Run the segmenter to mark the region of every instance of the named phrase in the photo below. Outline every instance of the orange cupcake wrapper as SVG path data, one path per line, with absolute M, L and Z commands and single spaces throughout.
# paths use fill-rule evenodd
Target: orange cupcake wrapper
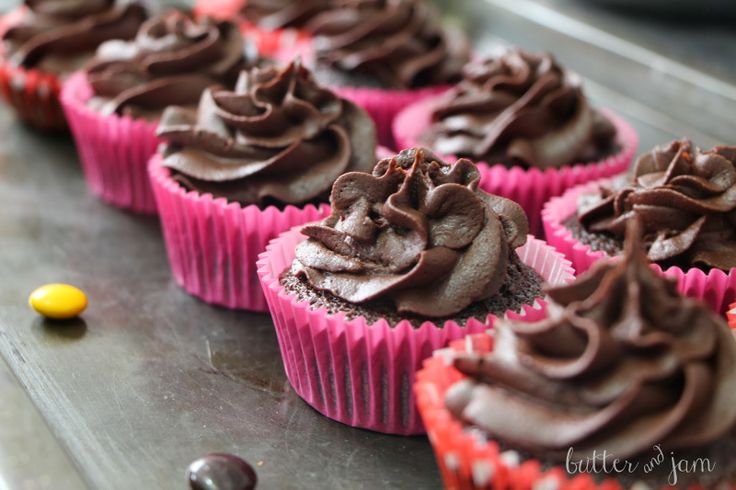
M 729 310 L 727 314 L 728 319 L 728 323 L 731 328 L 736 329 L 736 303 L 734 303 L 730 305 Z

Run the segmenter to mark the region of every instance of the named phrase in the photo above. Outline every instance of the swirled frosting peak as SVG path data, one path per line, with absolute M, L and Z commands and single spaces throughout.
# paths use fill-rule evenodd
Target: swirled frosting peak
M 736 386 L 736 342 L 726 323 L 698 302 L 678 295 L 674 282 L 656 275 L 649 267 L 638 241 L 638 229 L 632 227 L 624 259 L 616 263 L 602 262 L 572 284 L 547 291 L 558 307 L 551 310 L 548 318 L 537 323 L 502 323 L 496 330 L 493 352 L 486 354 L 458 354 L 453 365 L 469 377 L 447 390 L 446 405 L 455 416 L 513 447 L 562 461 L 571 447 L 576 457 L 591 457 L 594 450 L 619 458 L 637 456 L 659 444 L 665 450 L 700 448 L 731 432 L 736 422 L 736 406 L 732 399 Z
M 329 7 L 332 0 L 248 0 L 241 10 L 241 14 L 247 20 L 265 29 L 274 30 L 286 28 L 303 28 L 318 14 Z
M 13 63 L 28 68 L 40 68 L 55 73 L 68 73 L 78 68 L 91 57 L 95 49 L 103 42 L 112 39 L 132 39 L 139 27 L 146 17 L 145 9 L 137 3 L 111 0 L 25 0 L 26 9 L 19 23 L 9 28 L 2 36 L 6 52 Z
M 174 178 L 187 188 L 246 204 L 301 204 L 326 198 L 335 179 L 346 171 L 370 169 L 375 161 L 376 139 L 374 126 L 369 116 L 354 104 L 317 85 L 309 71 L 297 60 L 281 70 L 275 67 L 257 68 L 242 72 L 234 91 L 213 87 L 204 91 L 197 110 L 173 106 L 164 111 L 157 134 L 166 141 L 163 164 L 172 169 Z
M 301 231 L 309 238 L 297 247 L 294 271 L 313 287 L 354 304 L 380 299 L 391 300 L 399 313 L 420 315 L 426 317 L 442 317 L 456 314 L 473 303 L 494 296 L 504 284 L 508 262 L 515 249 L 526 242 L 527 220 L 523 211 L 516 203 L 478 190 L 479 174 L 474 164 L 462 158 L 452 167 L 425 149 L 404 150 L 396 157 L 379 161 L 371 174 L 355 172 L 344 174 L 334 184 L 331 195 L 332 213 L 323 223 L 305 226 Z
M 622 239 L 628 221 L 637 217 L 643 225 L 648 258 L 654 262 L 684 264 L 729 270 L 736 267 L 736 147 L 716 147 L 708 151 L 702 151 L 686 140 L 678 140 L 655 149 L 639 158 L 634 168 L 633 177 L 622 186 L 612 188 L 603 186 L 599 198 L 579 209 L 579 221 L 589 231 L 607 233 Z
M 532 53 L 514 48 L 499 56 L 469 63 L 463 70 L 463 79 L 438 105 L 432 114 L 433 123 L 423 137 L 425 143 L 442 154 L 464 156 L 494 163 L 544 168 L 597 160 L 613 147 L 616 131 L 612 124 L 589 106 L 577 75 L 562 68 L 550 53 Z
M 446 84 L 458 81 L 463 64 L 469 60 L 469 51 L 466 43 L 458 34 L 444 30 L 436 14 L 425 2 L 418 0 L 338 0 L 330 9 L 314 18 L 307 27 L 314 33 L 318 62 L 341 72 L 361 74 L 376 80 L 386 89 L 403 89 Z
M 236 25 L 227 21 L 216 22 L 208 18 L 198 22 L 181 11 L 169 10 L 145 22 L 141 27 L 135 39 L 129 42 L 117 40 L 104 43 L 98 50 L 95 58 L 87 69 L 88 79 L 104 112 L 137 112 L 143 110 L 157 112 L 169 105 L 196 104 L 203 90 L 212 84 L 234 85 L 241 70 L 254 61 L 245 59 L 244 42 Z

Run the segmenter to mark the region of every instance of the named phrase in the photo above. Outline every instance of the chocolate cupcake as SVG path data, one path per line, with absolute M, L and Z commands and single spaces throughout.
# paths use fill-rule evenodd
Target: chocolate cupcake
M 255 259 L 271 238 L 294 226 L 323 217 L 328 208 L 327 201 L 333 182 L 344 172 L 371 169 L 376 157 L 375 129 L 372 122 L 362 109 L 316 84 L 310 72 L 297 61 L 286 67 L 255 68 L 242 72 L 234 90 L 214 86 L 205 90 L 197 108 L 171 107 L 164 112 L 157 134 L 165 142 L 149 167 L 174 276 L 186 290 L 208 302 L 238 308 L 262 311 L 267 308 L 255 274 Z M 213 231 L 204 241 L 197 230 L 202 226 Z
M 501 55 L 469 63 L 463 70 L 463 79 L 448 93 L 413 104 L 398 115 L 393 125 L 394 136 L 398 146 L 424 144 L 441 154 L 476 159 L 483 173 L 481 188 L 519 202 L 527 213 L 533 234 L 541 234 L 540 212 L 544 203 L 571 186 L 624 172 L 628 168 L 636 149 L 637 140 L 635 132 L 623 121 L 607 111 L 602 112 L 592 107 L 585 96 L 578 76 L 559 65 L 551 54 L 511 49 Z
M 166 107 L 170 105 L 181 105 L 195 108 L 205 88 L 214 85 L 234 86 L 240 71 L 261 64 L 262 60 L 248 47 L 234 23 L 209 19 L 194 20 L 189 14 L 175 10 L 168 10 L 146 21 L 132 41 L 114 40 L 103 43 L 86 69 L 71 77 L 61 96 L 80 153 L 88 187 L 104 200 L 121 208 L 150 213 L 156 212 L 155 202 L 148 179 L 147 164 L 159 143 L 155 133 L 156 125 Z
M 471 158 L 481 161 L 525 168 L 558 168 L 565 165 L 602 160 L 618 151 L 615 126 L 609 119 L 591 106 L 583 92 L 579 76 L 561 67 L 550 53 L 531 53 L 516 48 L 501 56 L 484 59 L 464 66 L 462 81 L 435 106 L 431 115 L 432 123 L 421 137 L 422 142 L 442 154 Z
M 145 22 L 141 27 L 135 39 L 129 42 L 117 40 L 104 43 L 86 69 L 87 78 L 94 96 L 87 101 L 88 106 L 105 114 L 116 114 L 157 121 L 166 107 L 170 105 L 182 105 L 195 106 L 205 88 L 217 84 L 232 87 L 243 69 L 258 65 L 261 61 L 253 50 L 249 49 L 234 23 L 223 21 L 218 22 L 208 18 L 196 21 L 181 11 L 169 10 Z
M 273 205 L 279 207 L 326 202 L 333 183 L 343 172 L 369 170 L 375 161 L 375 128 L 362 109 L 316 84 L 308 70 L 297 61 L 282 69 L 273 67 L 242 72 L 234 91 L 213 88 L 205 90 L 197 109 L 176 107 L 168 109 L 159 126 L 158 135 L 167 143 L 162 150 L 162 165 L 172 170 L 172 178 L 186 188 L 202 194 L 208 193 L 245 206 L 253 204 L 262 207 Z
M 545 205 L 543 218 L 546 234 L 551 243 L 571 259 L 577 271 L 585 271 L 595 262 L 621 253 L 624 230 L 628 221 L 635 218 L 641 220 L 644 233 L 644 244 L 647 256 L 657 269 L 678 280 L 681 293 L 704 300 L 717 312 L 723 313 L 731 302 L 736 300 L 736 147 L 721 146 L 706 151 L 696 148 L 689 140 L 676 140 L 642 155 L 636 163 L 630 176 L 576 187 Z
M 410 90 L 450 84 L 460 80 L 462 66 L 469 60 L 469 49 L 466 39 L 459 34 L 444 28 L 436 12 L 424 0 L 360 0 L 352 2 L 337 3 L 325 12 L 310 21 L 309 28 L 314 34 L 318 78 L 331 85 L 401 90 Z
M 463 324 L 471 316 L 483 321 L 490 315 L 502 315 L 508 310 L 517 311 L 524 305 L 531 305 L 541 293 L 539 274 L 520 260 L 515 250 L 526 242 L 528 227 L 525 215 L 516 203 L 478 190 L 479 173 L 469 160 L 459 160 L 453 167 L 422 149 L 402 152 L 397 157 L 379 161 L 371 174 L 347 173 L 336 181 L 331 194 L 332 215 L 322 223 L 305 226 L 300 232 L 309 238 L 297 247 L 294 264 L 281 280 L 286 290 L 316 308 L 323 306 L 333 312 L 343 311 L 348 319 L 363 315 L 370 324 L 383 317 L 393 326 L 405 318 L 418 327 L 423 321 L 453 320 Z
M 112 0 L 66 1 L 27 1 L 2 34 L 2 59 L 0 67 L 0 84 L 5 87 L 6 99 L 16 110 L 21 118 L 33 125 L 47 129 L 59 129 L 65 126 L 58 98 L 61 85 L 72 72 L 80 68 L 93 56 L 96 49 L 101 43 L 111 39 L 132 39 L 147 15 L 145 9 L 136 2 L 125 2 Z
M 633 219 L 640 219 L 644 231 L 644 240 L 648 259 L 664 267 L 676 265 L 682 268 L 698 267 L 707 270 L 714 268 L 728 271 L 736 266 L 736 147 L 718 147 L 705 151 L 695 147 L 689 140 L 675 140 L 664 146 L 659 146 L 638 159 L 629 178 L 602 184 L 596 194 L 581 196 L 577 213 L 566 221 L 576 239 L 596 250 L 601 250 L 611 255 L 621 254 L 626 224 Z
M 591 479 L 582 484 L 578 462 L 597 461 L 596 481 L 610 478 L 627 488 L 639 480 L 656 489 L 668 484 L 683 488 L 696 483 L 707 487 L 736 482 L 736 463 L 731 454 L 736 445 L 736 408 L 731 399 L 736 386 L 736 342 L 725 322 L 698 302 L 678 295 L 675 284 L 652 271 L 639 245 L 636 226 L 631 227 L 624 257 L 619 262 L 603 262 L 570 285 L 547 290 L 555 304 L 546 318 L 536 322 L 500 322 L 489 347 L 451 354 L 452 366 L 464 379 L 450 383 L 441 358 L 423 374 L 416 390 L 440 394 L 419 405 L 441 462 L 445 450 L 453 446 L 457 460 L 453 468 L 443 468 L 446 477 L 473 481 L 458 488 L 484 487 L 492 482 L 491 474 L 482 482 L 461 474 L 468 469 L 491 465 L 507 478 L 506 483 L 555 480 L 558 485 L 575 476 L 581 484 L 575 488 L 597 488 Z M 708 468 L 693 472 L 672 469 L 671 461 L 708 461 Z M 450 415 L 453 423 L 437 426 L 441 410 Z M 651 463 L 661 452 L 667 462 Z M 557 465 L 565 465 L 569 475 L 564 474 Z M 500 450 L 506 451 L 504 458 L 498 456 Z M 514 467 L 504 462 L 516 460 Z
M 307 28 L 313 33 L 316 64 L 316 77 L 365 108 L 375 120 L 379 131 L 379 141 L 389 147 L 393 146 L 391 123 L 395 115 L 406 106 L 420 99 L 446 90 L 449 85 L 460 79 L 462 66 L 471 58 L 467 40 L 461 34 L 444 28 L 436 12 L 424 0 L 360 0 L 352 2 L 337 2 L 328 10 L 312 19 Z
M 378 162 L 371 173 L 352 172 L 344 174 L 334 183 L 330 200 L 333 212 L 324 220 L 287 233 L 272 242 L 260 260 L 259 274 L 275 323 L 289 380 L 302 398 L 326 415 L 347 424 L 390 433 L 411 434 L 422 431 L 409 390 L 415 371 L 430 351 L 466 334 L 485 330 L 494 316 L 532 308 L 539 298 L 541 281 L 564 282 L 570 278 L 568 268 L 546 244 L 527 236 L 527 221 L 521 208 L 511 201 L 478 190 L 479 172 L 468 159 L 451 166 L 426 149 L 411 149 Z M 320 366 L 316 379 L 312 366 Z

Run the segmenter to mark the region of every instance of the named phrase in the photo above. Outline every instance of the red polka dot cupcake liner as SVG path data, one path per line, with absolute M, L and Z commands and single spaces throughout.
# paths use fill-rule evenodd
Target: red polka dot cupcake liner
M 187 190 L 171 178 L 169 169 L 161 166 L 161 156 L 157 154 L 150 161 L 149 168 L 151 183 L 158 207 L 162 228 L 172 274 L 177 283 L 189 293 L 208 303 L 236 309 L 264 312 L 268 309 L 256 272 L 256 264 L 259 254 L 265 250 L 269 241 L 284 231 L 305 223 L 320 220 L 331 212 L 328 204 L 317 207 L 311 204 L 303 207 L 287 206 L 282 210 L 272 205 L 262 209 L 256 205 L 245 206 L 206 194 Z
M 0 48 L 0 94 L 2 98 L 16 113 L 20 119 L 30 126 L 39 130 L 53 132 L 64 131 L 67 127 L 64 115 L 59 99 L 62 82 L 56 75 L 37 70 L 15 66 L 3 57 L 2 48 Z M 24 8 L 20 8 L 0 17 L 0 34 L 10 27 L 23 12 Z
M 564 223 L 577 213 L 578 199 L 583 195 L 597 193 L 604 180 L 585 184 L 570 189 L 564 194 L 549 201 L 543 208 L 542 217 L 545 232 L 548 242 L 570 260 L 578 274 L 585 272 L 597 261 L 611 259 L 605 252 L 592 250 L 590 246 L 577 240 Z M 659 273 L 676 281 L 681 294 L 703 301 L 714 311 L 723 315 L 730 304 L 736 301 L 736 267 L 726 272 L 716 268 L 707 272 L 695 267 L 685 269 L 675 266 L 664 269 L 653 263 L 651 267 Z
M 543 206 L 550 198 L 561 195 L 567 189 L 583 183 L 617 175 L 627 171 L 635 155 L 638 145 L 638 137 L 636 132 L 627 122 L 610 111 L 605 109 L 601 112 L 613 123 L 617 130 L 617 142 L 620 149 L 616 154 L 597 162 L 575 164 L 541 170 L 536 168 L 525 169 L 519 166 L 508 167 L 504 165 L 490 162 L 479 162 L 478 167 L 481 173 L 480 187 L 487 192 L 514 200 L 521 205 L 527 214 L 531 232 L 536 236 L 543 236 L 541 213 Z M 393 134 L 398 149 L 424 146 L 420 143 L 422 135 L 431 124 L 431 115 L 439 100 L 435 98 L 426 98 L 411 105 L 398 114 L 393 123 Z M 457 159 L 449 155 L 450 160 Z
M 89 107 L 87 103 L 94 95 L 84 72 L 77 72 L 70 77 L 61 92 L 61 100 L 71 131 L 76 143 L 88 189 L 95 195 L 104 201 L 119 208 L 141 213 L 155 214 L 157 209 L 147 170 L 149 160 L 155 153 L 159 143 L 156 133 L 157 123 L 141 119 L 133 119 L 127 116 L 105 115 Z
M 472 318 L 462 325 L 450 320 L 441 325 L 428 321 L 415 328 L 406 319 L 393 326 L 383 319 L 371 325 L 363 316 L 347 320 L 344 313 L 330 314 L 325 308 L 313 309 L 308 301 L 300 301 L 280 284 L 280 275 L 292 265 L 297 244 L 306 238 L 295 228 L 281 235 L 270 243 L 258 261 L 258 273 L 275 326 L 286 373 L 292 387 L 308 404 L 327 417 L 348 425 L 386 433 L 405 435 L 424 433 L 424 427 L 417 411 L 412 389 L 416 373 L 424 359 L 453 340 L 488 329 L 493 323 L 492 315 L 483 321 Z M 531 237 L 517 252 L 522 261 L 536 270 L 547 283 L 560 284 L 572 281 L 574 272 L 567 261 L 543 241 Z M 536 306 L 545 304 L 540 297 Z
M 452 490 L 507 490 L 516 489 L 533 490 L 537 489 L 572 490 L 624 490 L 621 485 L 612 479 L 596 484 L 589 474 L 569 475 L 562 466 L 544 467 L 535 459 L 524 460 L 516 451 L 502 449 L 497 442 L 481 438 L 469 431 L 445 408 L 445 395 L 452 385 L 465 377 L 450 364 L 452 352 L 470 352 L 487 353 L 493 350 L 493 336 L 487 333 L 481 333 L 453 342 L 448 349 L 437 351 L 433 357 L 425 361 L 423 368 L 417 374 L 414 389 L 418 408 L 425 425 L 445 487 Z M 546 313 L 537 310 L 528 313 L 528 321 L 542 319 Z

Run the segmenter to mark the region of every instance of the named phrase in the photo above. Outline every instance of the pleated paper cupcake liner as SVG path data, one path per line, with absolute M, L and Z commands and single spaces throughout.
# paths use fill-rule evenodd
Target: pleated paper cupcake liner
M 450 364 L 451 354 L 455 352 L 491 352 L 493 348 L 493 336 L 483 333 L 469 336 L 461 340 L 453 342 L 449 348 L 437 351 L 433 357 L 425 361 L 423 368 L 417 374 L 414 387 L 419 411 L 423 420 L 436 457 L 445 488 L 455 490 L 559 489 L 592 490 L 611 490 L 624 488 L 613 479 L 596 485 L 589 474 L 580 474 L 570 477 L 562 466 L 543 468 L 539 462 L 533 459 L 524 461 L 518 452 L 511 450 L 503 451 L 496 442 L 482 440 L 466 430 L 462 423 L 454 418 L 445 406 L 445 395 L 450 386 L 465 377 Z M 537 318 L 528 318 L 531 322 Z
M 309 302 L 301 301 L 284 290 L 279 280 L 281 274 L 292 265 L 295 255 L 295 246 L 305 238 L 296 229 L 285 233 L 270 243 L 258 261 L 258 272 L 275 326 L 287 376 L 294 390 L 311 406 L 326 416 L 348 425 L 391 434 L 423 434 L 424 428 L 416 410 L 412 388 L 416 371 L 432 352 L 467 334 L 485 331 L 492 325 L 492 316 L 483 321 L 470 318 L 463 327 L 452 320 L 440 325 L 427 321 L 416 329 L 406 320 L 391 327 L 385 319 L 370 325 L 363 316 L 347 320 L 344 313 L 330 314 L 325 308 L 311 309 Z M 517 250 L 522 261 L 533 268 L 549 283 L 558 284 L 571 281 L 574 273 L 568 261 L 542 241 L 529 237 L 527 244 Z M 544 303 L 539 298 L 537 308 Z
M 149 180 L 147 168 L 148 162 L 155 152 L 159 143 L 155 134 L 157 123 L 118 115 L 104 115 L 88 107 L 87 103 L 94 94 L 83 72 L 76 72 L 66 83 L 61 94 L 61 99 L 79 154 L 87 185 L 91 192 L 106 202 L 120 208 L 141 213 L 156 214 L 156 204 Z
M 635 130 L 625 121 L 609 110 L 603 109 L 602 113 L 614 124 L 617 130 L 617 141 L 620 149 L 617 153 L 601 161 L 568 165 L 559 168 L 539 169 L 535 168 L 525 169 L 518 166 L 510 167 L 490 162 L 479 162 L 478 167 L 481 172 L 481 180 L 480 187 L 488 192 L 514 200 L 524 208 L 528 217 L 531 231 L 535 236 L 543 237 L 543 228 L 540 214 L 545 203 L 551 198 L 560 195 L 567 189 L 583 183 L 606 177 L 610 177 L 627 171 L 635 155 L 638 145 L 638 137 Z M 399 149 L 423 146 L 420 142 L 422 135 L 431 124 L 431 113 L 441 99 L 429 98 L 411 105 L 396 116 L 393 125 L 393 133 L 396 144 Z M 447 156 L 451 160 L 457 159 L 452 156 Z
M 542 215 L 544 227 L 548 242 L 567 257 L 579 274 L 586 271 L 597 261 L 610 258 L 605 252 L 592 250 L 590 246 L 580 242 L 563 223 L 576 214 L 579 196 L 597 193 L 601 184 L 606 180 L 586 184 L 572 188 L 563 195 L 550 200 L 545 206 Z M 679 291 L 684 295 L 703 301 L 714 311 L 724 315 L 730 303 L 736 301 L 736 267 L 727 272 L 717 269 L 713 269 L 707 273 L 696 267 L 685 269 L 673 266 L 663 270 L 658 264 L 652 264 L 652 268 L 661 274 L 677 281 Z
M 175 279 L 186 291 L 208 303 L 235 309 L 265 312 L 268 308 L 256 274 L 256 264 L 259 254 L 264 251 L 268 242 L 282 232 L 298 225 L 322 219 L 329 214 L 329 205 L 296 207 L 290 205 L 281 210 L 272 205 L 262 209 L 254 205 L 244 207 L 238 203 L 229 203 L 223 198 L 216 198 L 211 195 L 188 191 L 171 178 L 169 169 L 161 167 L 161 156 L 157 154 L 151 160 L 149 167 L 150 177 L 157 203 L 171 270 Z
M 736 329 L 736 303 L 734 303 L 729 306 L 729 310 L 727 314 L 728 322 L 730 327 L 734 329 Z

